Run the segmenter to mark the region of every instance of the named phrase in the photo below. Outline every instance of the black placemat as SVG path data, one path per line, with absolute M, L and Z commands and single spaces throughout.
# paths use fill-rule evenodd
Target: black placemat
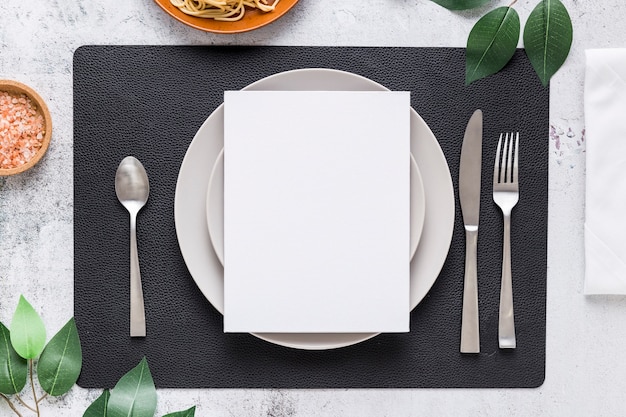
M 536 387 L 543 383 L 545 371 L 545 344 L 549 88 L 543 88 L 522 51 L 517 51 L 512 61 L 500 73 L 466 87 L 464 83 L 464 49 L 453 48 L 274 47 L 85 46 L 74 54 L 74 179 L 75 315 L 83 347 L 84 362 L 79 384 L 84 387 L 110 387 L 145 354 L 158 387 L 259 387 L 310 388 L 369 387 Z M 199 292 L 183 261 L 176 238 L 173 211 L 177 173 L 191 139 L 208 115 L 222 102 L 223 90 L 240 88 L 263 77 L 285 70 L 308 67 L 325 67 L 350 71 L 370 78 L 391 89 L 411 91 L 412 105 L 433 130 L 446 156 L 457 192 L 458 168 L 462 138 L 467 121 L 476 107 L 484 110 L 483 179 L 478 260 L 480 301 L 481 355 L 460 355 L 459 344 L 464 262 L 464 233 L 458 203 L 451 250 L 441 273 L 430 293 L 412 313 L 410 334 L 384 334 L 354 346 L 327 351 L 304 351 L 276 346 L 247 334 L 222 334 L 222 317 Z M 512 236 L 515 307 L 518 349 L 506 351 L 498 349 L 497 328 L 501 259 L 502 219 L 491 197 L 491 168 L 499 132 L 521 131 L 520 202 L 514 211 Z M 149 335 L 144 339 L 128 338 L 128 214 L 116 200 L 113 178 L 118 162 L 129 153 L 143 160 L 151 180 L 151 197 L 139 216 L 138 236 Z

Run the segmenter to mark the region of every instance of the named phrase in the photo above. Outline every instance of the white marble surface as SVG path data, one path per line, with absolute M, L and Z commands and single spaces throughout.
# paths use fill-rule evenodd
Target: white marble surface
M 49 153 L 37 167 L 24 175 L 0 179 L 0 321 L 8 324 L 20 293 L 25 295 L 40 312 L 52 334 L 72 315 L 73 284 L 72 167 L 72 54 L 78 46 L 86 44 L 226 44 L 380 46 L 464 46 L 468 32 L 478 17 L 492 7 L 506 5 L 508 1 L 492 1 L 490 6 L 471 12 L 452 13 L 427 0 L 301 0 L 291 13 L 268 27 L 241 35 L 214 35 L 190 29 L 171 19 L 150 0 L 69 1 L 65 0 L 3 0 L 0 4 L 0 77 L 18 80 L 34 87 L 47 101 L 56 124 Z M 626 3 L 622 0 L 564 0 L 574 22 L 574 41 L 569 59 L 552 81 L 551 92 L 550 132 L 543 138 L 550 148 L 547 343 L 546 382 L 538 389 L 492 390 L 443 389 L 361 390 L 159 390 L 158 416 L 197 404 L 199 416 L 406 416 L 423 415 L 446 416 L 620 416 L 626 399 L 626 324 L 626 297 L 586 297 L 582 295 L 585 149 L 583 107 L 584 49 L 595 47 L 626 47 Z M 75 387 L 67 396 L 42 401 L 42 417 L 79 416 L 99 393 Z M 519 0 L 515 6 L 524 22 L 537 0 Z M 0 416 L 11 416 L 11 410 L 0 400 Z

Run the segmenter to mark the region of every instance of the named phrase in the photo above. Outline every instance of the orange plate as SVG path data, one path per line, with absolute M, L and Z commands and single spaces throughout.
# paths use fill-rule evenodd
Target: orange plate
M 264 12 L 257 9 L 251 9 L 247 8 L 244 16 L 241 20 L 232 22 L 213 20 L 215 19 L 201 18 L 187 15 L 171 4 L 170 0 L 155 0 L 156 3 L 166 12 L 176 19 L 185 24 L 200 30 L 217 33 L 237 33 L 244 32 L 256 29 L 266 25 L 278 19 L 293 7 L 299 0 L 281 0 L 276 6 L 275 10 L 268 12 Z

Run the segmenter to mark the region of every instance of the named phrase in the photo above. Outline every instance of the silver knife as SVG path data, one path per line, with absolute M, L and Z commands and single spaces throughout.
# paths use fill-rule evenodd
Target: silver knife
M 475 110 L 467 125 L 462 146 L 459 175 L 459 195 L 466 236 L 466 252 L 464 285 L 460 353 L 480 353 L 478 309 L 477 262 L 477 245 L 479 218 L 481 179 L 482 135 L 483 115 L 481 110 Z

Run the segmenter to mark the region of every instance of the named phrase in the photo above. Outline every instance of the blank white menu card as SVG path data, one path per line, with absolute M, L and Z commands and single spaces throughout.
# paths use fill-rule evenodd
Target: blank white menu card
M 410 97 L 408 92 L 259 91 L 229 91 L 225 93 L 224 138 L 224 277 L 225 283 L 224 332 L 334 333 L 371 332 L 409 332 Z

